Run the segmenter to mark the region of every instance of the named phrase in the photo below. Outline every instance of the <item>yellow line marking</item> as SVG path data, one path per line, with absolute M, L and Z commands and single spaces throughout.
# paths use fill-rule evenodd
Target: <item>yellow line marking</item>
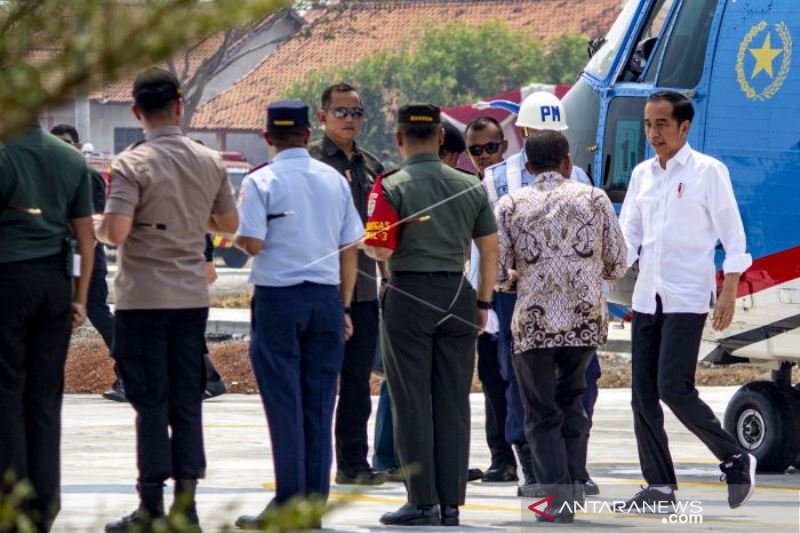
M 407 499 L 403 497 L 378 496 L 355 492 L 351 493 L 343 492 L 330 492 L 330 499 L 338 501 L 344 501 L 372 503 L 401 504 L 406 503 Z M 788 523 L 768 522 L 752 519 L 744 519 L 740 517 L 722 518 L 707 517 L 703 514 L 703 524 L 708 522 L 722 524 L 728 524 L 777 527 L 793 527 L 798 524 Z M 580 513 L 581 516 L 630 520 L 641 519 L 651 521 L 659 521 L 667 515 L 660 515 L 613 513 L 587 513 Z M 517 507 L 487 504 L 466 504 L 461 508 L 464 510 L 521 513 L 521 505 Z M 262 483 L 262 487 L 268 490 L 274 490 L 275 482 Z M 707 485 L 718 486 L 718 484 L 706 483 Z M 782 489 L 777 487 L 770 487 Z

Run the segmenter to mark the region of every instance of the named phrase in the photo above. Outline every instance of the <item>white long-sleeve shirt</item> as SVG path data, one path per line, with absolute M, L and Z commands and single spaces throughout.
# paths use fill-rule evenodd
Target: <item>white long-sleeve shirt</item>
M 714 158 L 693 150 L 687 142 L 662 170 L 657 157 L 639 164 L 633 171 L 619 221 L 626 239 L 628 267 L 639 259 L 639 274 L 633 294 L 633 310 L 653 315 L 656 310 L 656 296 L 660 296 L 664 313 L 707 313 L 715 305 L 716 291 L 714 253 L 717 242 L 721 242 L 725 250 L 724 273 L 742 273 L 752 265 L 752 258 L 746 251 L 746 240 L 742 222 L 726 166 Z

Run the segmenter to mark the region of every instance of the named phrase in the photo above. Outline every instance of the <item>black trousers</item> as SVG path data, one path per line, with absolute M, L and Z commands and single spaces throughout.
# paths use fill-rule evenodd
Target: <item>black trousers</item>
M 368 448 L 367 426 L 371 411 L 370 377 L 376 350 L 378 331 L 378 300 L 373 301 L 353 302 L 351 306 L 351 316 L 355 334 L 346 342 L 343 362 L 339 380 L 339 397 L 335 415 L 335 442 L 337 467 L 339 471 L 356 472 L 370 468 L 367 460 Z
M 177 479 L 196 479 L 204 477 L 206 465 L 203 441 L 201 404 L 206 378 L 203 357 L 203 347 L 208 308 L 191 309 L 139 310 L 117 310 L 115 318 L 114 344 L 112 352 L 125 385 L 127 397 L 137 414 L 137 463 L 140 483 L 159 483 L 170 477 Z
M 634 312 L 632 328 L 632 404 L 639 457 L 644 479 L 651 485 L 668 485 L 677 490 L 677 482 L 664 425 L 664 415 L 659 400 L 668 406 L 683 425 L 698 437 L 720 461 L 743 451 L 733 436 L 725 431 L 709 406 L 701 400 L 695 387 L 695 375 L 697 360 L 706 314 L 682 313 L 663 313 L 661 302 L 659 298 L 655 315 Z
M 92 273 L 88 294 L 86 311 L 88 319 L 101 336 L 109 351 L 113 344 L 113 316 L 107 303 L 108 293 L 108 288 L 106 278 L 108 272 L 104 269 L 95 269 Z
M 64 383 L 64 369 L 71 331 L 71 281 L 66 272 L 63 257 L 59 255 L 44 259 L 0 264 L 0 292 L 4 300 L 0 308 L 0 480 L 9 469 L 17 480 L 28 479 L 36 493 L 26 507 L 36 521 L 38 531 L 47 531 L 60 508 L 60 456 L 61 412 Z M 0 481 L 0 502 L 5 488 Z
M 485 404 L 485 425 L 486 439 L 491 455 L 491 468 L 501 468 L 509 466 L 516 466 L 516 460 L 512 448 L 506 441 L 506 434 L 505 429 L 507 414 L 506 390 L 510 384 L 502 377 L 499 360 L 497 335 L 486 333 L 479 335 L 477 344 L 478 362 L 478 375 L 482 385 Z
M 392 273 L 393 282 L 384 295 L 382 337 L 385 371 L 392 402 L 396 454 L 405 476 L 409 502 L 415 504 L 442 504 L 463 505 L 465 497 L 469 450 L 470 420 L 469 394 L 474 367 L 477 314 L 476 294 L 463 276 L 434 273 Z
M 593 347 L 561 347 L 555 348 L 536 349 L 513 355 L 513 366 L 520 388 L 524 414 L 524 432 L 533 454 L 535 470 L 538 482 L 544 485 L 566 485 L 576 481 L 585 481 L 589 478 L 586 468 L 587 446 L 590 423 L 582 404 L 582 399 L 586 391 L 586 368 L 597 350 Z

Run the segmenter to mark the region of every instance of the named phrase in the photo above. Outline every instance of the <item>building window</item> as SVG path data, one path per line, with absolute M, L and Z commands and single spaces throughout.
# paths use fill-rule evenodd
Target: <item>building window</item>
M 142 128 L 114 128 L 114 153 L 116 154 L 121 152 L 134 143 L 145 139 L 145 135 Z

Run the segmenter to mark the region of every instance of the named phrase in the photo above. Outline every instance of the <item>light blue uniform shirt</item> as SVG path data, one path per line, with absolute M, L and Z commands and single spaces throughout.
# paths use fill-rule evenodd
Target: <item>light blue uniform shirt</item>
M 353 203 L 349 185 L 341 174 L 328 165 L 311 158 L 305 148 L 293 148 L 279 152 L 270 164 L 256 169 L 246 176 L 242 184 L 239 210 L 240 222 L 238 235 L 264 240 L 264 247 L 254 258 L 249 281 L 258 286 L 283 287 L 308 282 L 334 286 L 340 284 L 339 248 L 363 237 L 364 227 Z
M 527 161 L 526 152 L 522 150 L 503 161 L 486 169 L 484 183 L 490 202 L 493 206 L 502 196 L 523 186 L 527 186 L 533 182 L 533 177 L 525 167 Z M 593 185 L 590 179 L 584 170 L 577 166 L 573 165 L 571 179 L 588 185 Z

